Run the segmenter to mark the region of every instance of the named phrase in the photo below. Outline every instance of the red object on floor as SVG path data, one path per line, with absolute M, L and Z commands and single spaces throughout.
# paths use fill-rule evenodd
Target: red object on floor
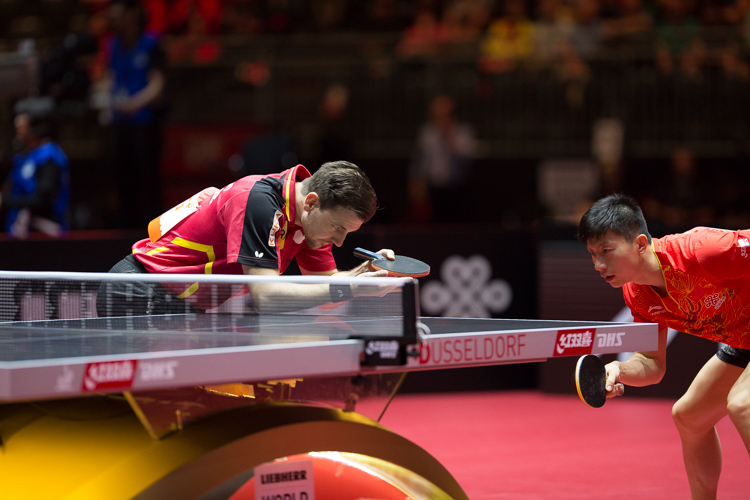
M 386 462 L 356 454 L 331 452 L 320 452 L 296 455 L 279 459 L 273 462 L 255 468 L 254 475 L 231 496 L 229 500 L 254 500 L 258 498 L 303 500 L 307 499 L 336 500 L 370 499 L 385 500 L 409 500 L 417 496 L 421 498 L 432 493 L 431 484 L 426 489 L 417 475 L 405 469 Z
M 432 394 L 403 394 L 395 398 L 381 421 L 383 425 L 422 447 L 442 463 L 452 474 L 472 500 L 509 499 L 647 499 L 690 498 L 689 488 L 682 460 L 680 440 L 671 418 L 672 401 L 627 397 L 609 401 L 603 408 L 595 409 L 585 406 L 576 395 L 548 395 L 540 392 L 506 391 Z M 723 449 L 723 468 L 718 497 L 723 500 L 749 499 L 747 482 L 750 460 L 741 439 L 729 420 L 725 418 L 717 426 Z

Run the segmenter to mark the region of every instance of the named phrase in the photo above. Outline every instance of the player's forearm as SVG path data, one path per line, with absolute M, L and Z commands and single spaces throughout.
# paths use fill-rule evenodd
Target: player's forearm
M 330 276 L 345 277 L 355 277 L 360 275 L 370 270 L 368 266 L 369 262 L 365 261 L 350 270 L 342 271 L 338 271 Z
M 332 302 L 331 297 L 331 290 L 328 284 L 306 284 L 286 283 L 282 284 L 266 283 L 255 283 L 250 286 L 250 291 L 254 304 L 260 313 L 289 312 L 310 308 Z
M 612 362 L 619 367 L 620 372 L 619 381 L 626 385 L 633 386 L 647 386 L 659 383 L 662 379 L 666 369 L 664 361 L 660 359 L 647 356 L 642 353 L 636 352 L 627 360 L 623 362 L 618 361 Z

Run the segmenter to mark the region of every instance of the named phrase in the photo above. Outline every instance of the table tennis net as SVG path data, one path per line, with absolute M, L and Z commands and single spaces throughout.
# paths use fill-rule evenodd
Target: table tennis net
M 235 314 L 239 315 L 316 314 L 377 317 L 418 316 L 415 282 L 393 278 L 355 278 L 348 280 L 337 278 L 310 276 L 273 277 L 190 275 L 142 275 L 107 273 L 41 273 L 0 271 L 0 322 L 7 322 L 197 313 Z

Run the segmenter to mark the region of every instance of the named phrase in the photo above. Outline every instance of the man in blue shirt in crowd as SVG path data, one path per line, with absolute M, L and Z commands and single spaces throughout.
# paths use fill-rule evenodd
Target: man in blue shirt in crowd
M 48 112 L 20 110 L 15 117 L 16 143 L 19 150 L 13 157 L 13 166 L 0 195 L 0 206 L 7 214 L 4 225 L 4 230 L 17 238 L 25 238 L 30 231 L 38 231 L 57 237 L 64 231 L 69 230 L 70 178 L 68 159 L 61 147 L 50 139 L 50 118 Z
M 165 60 L 157 35 L 146 31 L 146 12 L 138 0 L 111 0 L 108 11 L 114 34 L 106 49 L 110 98 L 109 117 L 113 140 L 110 156 L 114 163 L 114 180 L 118 190 L 119 212 L 124 219 L 118 222 L 122 228 L 140 228 L 144 221 L 151 220 L 162 213 L 160 178 L 158 168 L 161 146 L 160 108 L 165 82 L 164 68 Z

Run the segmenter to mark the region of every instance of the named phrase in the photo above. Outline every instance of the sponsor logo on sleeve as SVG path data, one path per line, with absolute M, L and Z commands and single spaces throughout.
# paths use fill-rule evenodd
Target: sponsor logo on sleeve
M 747 238 L 739 238 L 738 240 L 738 244 L 740 248 L 740 253 L 743 258 L 748 258 L 748 253 L 747 248 L 750 247 L 750 240 L 749 242 Z
M 276 236 L 279 230 L 281 229 L 280 220 L 282 216 L 282 212 L 276 209 L 274 216 L 272 227 L 270 231 L 268 243 L 269 247 L 276 247 Z

